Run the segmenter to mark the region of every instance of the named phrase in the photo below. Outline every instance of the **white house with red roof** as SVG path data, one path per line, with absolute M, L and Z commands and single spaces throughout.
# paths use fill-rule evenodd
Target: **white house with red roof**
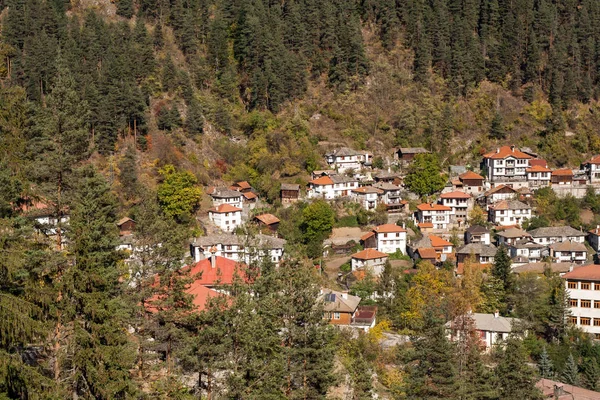
M 590 181 L 590 183 L 600 183 L 600 155 L 596 155 L 589 160 L 584 163 L 583 166 Z
M 549 186 L 551 179 L 551 171 L 549 168 L 539 165 L 535 165 L 526 169 L 526 174 L 528 183 L 530 188 L 539 188 Z
M 382 252 L 372 248 L 368 248 L 352 255 L 351 258 L 352 271 L 362 270 L 366 270 L 377 276 L 381 274 L 388 258 L 388 254 Z
M 500 226 L 513 226 L 520 225 L 527 220 L 531 218 L 532 214 L 531 207 L 517 200 L 503 200 L 501 201 L 489 206 L 488 213 L 488 218 L 491 223 Z
M 218 206 L 211 208 L 208 213 L 210 221 L 224 231 L 229 232 L 233 231 L 234 229 L 242 224 L 242 209 L 228 204 L 222 204 Z
M 358 188 L 358 179 L 353 178 L 342 175 L 325 175 L 312 180 L 308 182 L 307 197 L 310 198 L 321 198 L 326 200 L 330 200 L 341 197 L 351 196 L 352 190 Z
M 371 186 L 364 186 L 352 190 L 351 195 L 354 201 L 358 202 L 361 206 L 367 210 L 374 210 L 379 203 L 379 197 L 385 193 L 381 190 Z
M 455 192 L 443 193 L 440 196 L 439 202 L 443 205 L 452 208 L 450 219 L 451 222 L 456 223 L 464 223 L 467 219 L 468 213 L 473 207 L 473 203 L 472 196 L 464 192 L 458 191 L 453 191 Z
M 415 214 L 416 223 L 423 224 L 431 223 L 433 225 L 433 229 L 440 229 L 445 230 L 450 222 L 452 212 L 452 208 L 441 204 L 427 203 L 422 203 L 417 206 L 417 210 Z
M 513 145 L 511 146 L 503 146 L 497 149 L 493 152 L 488 153 L 484 155 L 484 164 L 487 170 L 488 179 L 491 181 L 520 180 L 525 181 L 527 176 L 526 170 L 530 167 L 529 161 L 535 157 L 521 151 Z
M 569 318 L 570 323 L 595 336 L 595 339 L 600 339 L 600 265 L 594 264 L 575 268 L 562 276 L 565 282 L 569 299 L 569 307 L 571 314 Z
M 362 236 L 361 239 L 365 248 L 374 248 L 381 252 L 388 253 L 394 253 L 399 250 L 406 256 L 407 232 L 403 227 L 393 224 L 384 224 L 376 227 L 370 232 Z

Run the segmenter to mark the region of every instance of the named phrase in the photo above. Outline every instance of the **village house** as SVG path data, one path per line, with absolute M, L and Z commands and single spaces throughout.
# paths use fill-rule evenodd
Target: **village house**
M 461 174 L 456 178 L 451 181 L 454 191 L 462 191 L 473 195 L 478 194 L 484 192 L 484 184 L 485 178 L 482 176 L 472 171 L 468 171 Z
M 340 173 L 344 173 L 351 170 L 359 170 L 366 166 L 371 166 L 373 156 L 368 152 L 355 150 L 345 147 L 343 147 L 325 155 L 329 167 L 336 170 Z
M 242 263 L 223 257 L 213 254 L 209 257 L 199 261 L 190 267 L 184 267 L 189 269 L 189 276 L 197 277 L 196 282 L 201 285 L 218 290 L 223 293 L 228 293 L 227 288 L 222 288 L 222 286 L 232 285 L 237 276 L 242 279 L 248 279 L 245 273 L 247 266 Z
M 488 178 L 492 183 L 497 182 L 525 182 L 527 175 L 526 171 L 530 166 L 529 161 L 534 157 L 519 150 L 514 146 L 502 146 L 495 151 L 484 155 L 484 164 Z
M 40 233 L 49 237 L 54 237 L 57 235 L 59 225 L 64 226 L 68 224 L 70 219 L 70 213 L 68 208 L 64 207 L 61 211 L 59 217 L 57 214 L 56 206 L 43 201 L 31 200 L 19 206 L 19 207 L 24 216 L 35 221 L 35 229 Z M 62 235 L 61 242 L 62 240 L 61 246 L 66 243 L 66 236 Z
M 436 235 L 429 234 L 424 236 L 417 241 L 410 244 L 409 249 L 409 254 L 413 259 L 417 260 L 419 259 L 429 261 L 435 264 L 447 261 L 449 259 L 454 257 L 454 248 L 452 243 Z
M 586 263 L 587 259 L 587 249 L 585 244 L 577 242 L 571 241 L 564 241 L 566 242 L 555 243 L 550 246 L 550 254 L 555 262 L 569 262 L 580 265 Z
M 385 264 L 388 259 L 388 254 L 382 252 L 371 248 L 367 248 L 351 256 L 351 263 L 352 271 L 365 270 L 377 276 L 381 275 L 384 268 Z
M 593 264 L 574 269 L 562 276 L 565 282 L 569 298 L 569 307 L 570 313 L 569 322 L 586 332 L 594 335 L 595 339 L 600 339 L 600 265 Z
M 132 219 L 128 217 L 124 217 L 117 222 L 117 226 L 119 229 L 119 236 L 127 236 L 132 235 L 136 225 L 136 222 Z
M 600 155 L 596 155 L 587 161 L 583 164 L 583 168 L 591 184 L 600 183 Z
M 377 208 L 379 196 L 383 194 L 382 190 L 375 188 L 371 186 L 364 186 L 352 190 L 351 195 L 354 201 L 360 204 L 364 209 L 369 210 L 373 210 Z
M 489 244 L 477 243 L 470 243 L 457 250 L 456 255 L 457 263 L 461 264 L 471 257 L 473 257 L 473 262 L 481 264 L 489 264 L 493 263 L 494 259 L 497 249 L 494 245 Z
M 551 179 L 551 170 L 546 167 L 538 165 L 534 165 L 526 169 L 526 174 L 528 183 L 530 188 L 539 188 L 549 186 Z
M 238 262 L 250 263 L 251 261 L 268 259 L 275 264 L 279 264 L 283 257 L 284 253 L 285 240 L 276 237 L 260 234 L 253 236 L 245 236 L 226 234 L 216 234 L 207 236 L 197 237 L 190 245 L 190 253 L 195 262 L 209 258 L 213 255 L 226 258 Z
M 532 240 L 531 235 L 527 232 L 521 229 L 513 227 L 497 233 L 498 241 L 498 246 L 503 246 L 501 245 L 507 246 L 511 245 L 519 240 L 527 239 Z
M 497 343 L 505 341 L 513 331 L 513 326 L 521 321 L 515 318 L 501 317 L 497 311 L 494 314 L 470 313 L 464 316 L 460 316 L 452 321 L 447 322 L 445 326 L 448 331 L 450 340 L 455 341 L 459 340 L 460 336 L 469 322 L 467 318 L 472 319 L 472 322 L 481 339 L 482 344 L 484 344 L 487 352 Z
M 572 169 L 558 169 L 553 171 L 552 170 L 551 179 L 551 185 L 562 186 L 568 186 L 572 185 L 573 181 L 573 177 L 574 175 Z
M 519 194 L 516 190 L 511 187 L 504 185 L 498 185 L 484 193 L 485 203 L 488 205 L 490 205 L 503 200 L 509 200 L 517 198 Z
M 390 170 L 386 171 L 381 171 L 375 174 L 373 177 L 376 183 L 389 183 L 398 186 L 402 184 L 403 178 L 402 174 Z
M 568 226 L 559 226 L 555 227 L 542 227 L 529 231 L 530 234 L 535 242 L 540 244 L 547 245 L 567 241 L 571 241 L 580 243 L 584 243 L 586 234 L 581 231 Z
M 446 230 L 450 221 L 452 210 L 452 208 L 444 205 L 423 203 L 418 205 L 415 215 L 416 223 L 431 223 L 433 229 L 440 230 Z
M 361 297 L 351 295 L 345 292 L 341 292 L 328 289 L 321 289 L 318 301 L 323 303 L 323 319 L 334 326 L 360 329 L 367 332 L 375 326 L 377 308 L 373 306 L 360 307 Z
M 400 148 L 396 151 L 395 156 L 400 164 L 406 165 L 411 163 L 414 159 L 416 155 L 421 154 L 426 154 L 431 152 L 421 147 L 417 147 L 415 148 Z
M 599 252 L 600 250 L 600 226 L 597 225 L 596 228 L 592 229 L 593 230 L 588 231 L 588 241 L 590 245 L 594 251 Z
M 508 251 L 510 256 L 513 260 L 513 266 L 521 265 L 533 262 L 539 262 L 545 257 L 549 255 L 548 249 L 546 245 L 540 244 L 530 239 L 526 238 L 527 239 L 519 239 L 508 245 Z
M 288 205 L 297 202 L 300 198 L 300 184 L 292 184 L 282 183 L 280 191 L 280 198 L 283 205 Z
M 469 211 L 473 209 L 473 201 L 471 195 L 456 190 L 455 192 L 441 193 L 439 202 L 443 205 L 451 208 L 450 221 L 452 223 L 459 224 L 459 225 L 466 222 Z
M 473 225 L 466 229 L 464 236 L 464 240 L 466 244 L 475 243 L 480 243 L 486 245 L 491 245 L 490 230 L 480 225 Z
M 352 190 L 359 187 L 357 179 L 341 175 L 333 175 L 329 176 L 324 176 L 311 180 L 308 185 L 307 198 L 322 198 L 326 200 L 330 200 L 342 197 L 346 197 L 350 196 Z
M 406 229 L 397 225 L 391 224 L 385 224 L 376 227 L 370 232 L 362 236 L 361 238 L 364 248 L 373 248 L 384 253 L 394 253 L 399 250 L 402 254 L 406 255 L 407 233 Z
M 279 226 L 280 221 L 277 217 L 272 214 L 267 213 L 265 214 L 258 215 L 254 217 L 254 220 L 258 225 L 261 229 L 265 230 L 265 229 L 271 232 L 276 232 Z
M 242 209 L 229 204 L 223 204 L 212 208 L 208 210 L 209 219 L 211 222 L 222 230 L 226 232 L 230 232 L 242 224 Z
M 531 207 L 517 200 L 504 200 L 489 206 L 488 212 L 488 220 L 495 225 L 504 226 L 511 226 L 520 225 L 531 218 Z
M 228 189 L 229 188 L 212 187 L 207 190 L 207 194 L 211 196 L 213 202 L 213 206 L 216 207 L 225 204 L 241 209 L 243 206 L 243 201 L 244 197 L 242 193 L 236 190 Z
M 237 191 L 243 193 L 251 192 L 252 190 L 252 186 L 246 181 L 238 181 L 229 187 L 229 189 Z
M 581 266 L 570 263 L 564 263 L 542 262 L 532 262 L 512 268 L 512 272 L 516 274 L 531 273 L 540 275 L 544 273 L 547 267 L 552 273 L 557 273 L 561 276 Z
M 400 194 L 401 188 L 394 184 L 386 182 L 380 181 L 382 182 L 376 182 L 373 187 L 382 191 L 382 192 L 379 196 L 379 202 L 385 205 L 387 210 L 389 213 L 402 212 L 406 206 L 407 202 L 403 201 Z

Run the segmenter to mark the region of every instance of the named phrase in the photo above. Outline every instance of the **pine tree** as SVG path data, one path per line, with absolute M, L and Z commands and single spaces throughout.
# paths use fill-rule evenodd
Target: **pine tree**
M 491 123 L 489 134 L 492 139 L 501 140 L 505 138 L 506 136 L 503 124 L 503 119 L 500 113 L 496 111 L 492 120 Z
M 542 398 L 539 390 L 535 387 L 536 379 L 533 371 L 528 365 L 528 359 L 526 351 L 523 346 L 521 338 L 515 337 L 508 337 L 505 348 L 500 357 L 500 361 L 495 369 L 495 374 L 497 378 L 497 386 L 501 399 L 510 399 L 537 400 Z
M 553 368 L 553 364 L 548 354 L 546 345 L 545 345 L 538 361 L 538 367 L 539 373 L 542 378 L 546 378 L 551 379 L 554 375 Z
M 495 255 L 492 270 L 492 276 L 499 280 L 503 282 L 505 293 L 508 297 L 513 292 L 514 288 L 514 278 L 511 269 L 511 260 L 504 246 L 500 246 Z
M 561 381 L 567 384 L 577 386 L 579 385 L 579 373 L 577 364 L 574 358 L 572 353 L 570 353 L 565 365 L 561 374 Z
M 200 103 L 194 99 L 190 104 L 188 108 L 186 117 L 185 122 L 185 126 L 187 131 L 189 135 L 197 135 L 203 133 L 204 120 Z
M 600 369 L 597 362 L 595 358 L 587 358 L 584 362 L 582 366 L 582 385 L 588 389 L 595 391 L 598 391 L 600 384 Z
M 116 4 L 117 6 L 117 15 L 119 15 L 128 19 L 132 17 L 134 13 L 133 0 L 118 0 Z

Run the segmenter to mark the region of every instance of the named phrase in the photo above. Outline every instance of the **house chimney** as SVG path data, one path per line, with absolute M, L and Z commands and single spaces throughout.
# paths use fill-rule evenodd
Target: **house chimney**
M 510 149 L 511 147 L 511 152 L 514 152 L 515 148 L 515 145 L 511 145 Z
M 499 316 L 499 311 L 496 309 L 494 313 L 494 318 L 498 318 Z
M 501 148 L 497 148 L 496 153 L 499 153 L 500 149 Z
M 216 260 L 217 262 L 216 255 L 216 251 L 217 251 L 215 247 L 213 246 L 210 250 L 211 255 L 210 258 L 211 264 L 211 268 L 216 268 Z
M 557 399 L 558 399 L 565 394 L 564 389 L 564 387 L 562 383 L 556 383 L 554 386 L 554 398 Z
M 341 297 L 342 299 L 346 299 L 348 298 L 348 294 L 345 292 L 341 292 Z

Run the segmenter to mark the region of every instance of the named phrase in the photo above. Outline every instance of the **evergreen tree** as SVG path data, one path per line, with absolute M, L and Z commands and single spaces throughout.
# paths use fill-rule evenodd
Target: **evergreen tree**
M 503 120 L 501 114 L 497 111 L 496 111 L 492 120 L 491 123 L 489 134 L 492 139 L 501 140 L 505 138 L 506 136 L 503 124 Z
M 545 345 L 538 361 L 538 368 L 540 376 L 543 378 L 551 379 L 554 375 L 553 368 L 553 364 L 548 354 L 546 345 Z
M 574 358 L 572 353 L 570 353 L 565 365 L 561 374 L 561 381 L 567 384 L 577 386 L 579 385 L 579 373 L 577 364 Z
M 588 389 L 595 391 L 598 391 L 600 384 L 600 369 L 595 358 L 589 358 L 584 361 L 582 368 L 582 385 Z
M 507 296 L 513 293 L 514 285 L 514 278 L 511 269 L 511 260 L 504 246 L 500 246 L 496 253 L 494 258 L 494 262 L 492 268 L 492 276 L 502 282 L 504 286 L 504 290 Z
M 116 4 L 117 6 L 117 15 L 119 15 L 128 19 L 132 17 L 134 13 L 134 9 L 133 0 L 118 0 Z
M 188 108 L 186 117 L 185 122 L 185 127 L 189 135 L 197 135 L 203 133 L 204 118 L 203 117 L 201 106 L 197 100 L 192 100 Z
M 536 380 L 533 370 L 528 365 L 528 359 L 526 351 L 523 346 L 521 338 L 515 337 L 509 337 L 504 350 L 500 356 L 500 360 L 495 369 L 495 374 L 497 378 L 497 386 L 501 398 L 506 399 L 519 399 L 528 400 L 533 399 L 537 400 L 542 398 L 541 394 L 535 386 Z

